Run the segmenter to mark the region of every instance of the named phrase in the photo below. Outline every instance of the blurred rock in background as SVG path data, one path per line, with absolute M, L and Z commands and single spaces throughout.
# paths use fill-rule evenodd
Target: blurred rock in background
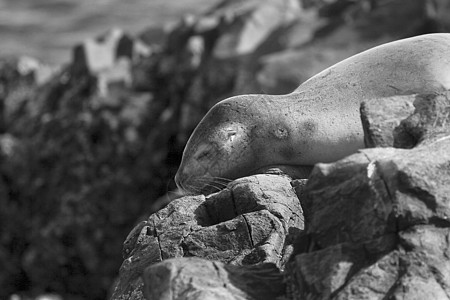
M 186 15 L 166 33 L 153 29 L 135 36 L 118 29 L 74 47 L 71 63 L 57 68 L 48 67 L 31 58 L 8 59 L 0 61 L 0 265 L 4 267 L 0 277 L 0 298 L 4 299 L 13 294 L 34 296 L 47 292 L 60 294 L 65 299 L 106 299 L 121 262 L 121 244 L 136 223 L 176 196 L 170 192 L 175 189 L 172 179 L 179 164 L 183 148 L 194 127 L 213 104 L 229 96 L 244 93 L 288 93 L 309 77 L 342 59 L 381 43 L 424 33 L 449 31 L 450 25 L 447 18 L 450 8 L 446 1 L 424 0 L 411 1 L 401 0 L 326 1 L 316 0 L 230 0 L 221 2 L 202 15 Z

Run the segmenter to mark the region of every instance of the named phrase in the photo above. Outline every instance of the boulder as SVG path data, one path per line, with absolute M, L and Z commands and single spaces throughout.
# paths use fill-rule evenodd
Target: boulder
M 363 102 L 361 106 L 361 118 L 364 130 L 365 146 L 369 148 L 378 147 L 394 147 L 394 129 L 399 126 L 401 121 L 409 116 L 413 113 L 414 109 L 413 103 L 416 97 L 415 95 L 402 95 L 379 99 L 370 99 Z
M 246 269 L 257 274 L 261 271 L 269 276 L 279 277 L 278 283 L 281 284 L 280 269 L 283 269 L 293 250 L 292 240 L 303 230 L 303 220 L 302 211 L 296 195 L 287 176 L 265 174 L 242 178 L 231 183 L 221 192 L 207 196 L 188 196 L 173 201 L 165 208 L 150 216 L 148 220 L 141 223 L 131 232 L 124 244 L 124 260 L 120 272 L 120 277 L 111 299 L 142 299 L 143 279 L 147 279 L 156 289 L 148 288 L 146 292 L 150 295 L 164 294 L 162 287 L 172 286 L 169 280 L 178 280 L 171 276 L 160 278 L 161 284 L 154 284 L 153 279 L 160 271 L 170 275 L 177 268 L 193 269 L 181 278 L 187 280 L 196 274 L 195 270 L 203 264 L 208 264 L 207 260 L 174 260 L 156 264 L 171 258 L 191 257 L 193 256 L 220 262 L 217 266 L 235 274 L 244 274 Z M 238 266 L 260 265 L 262 263 L 272 263 L 270 267 L 240 268 L 229 267 L 229 265 Z M 143 277 L 144 269 L 153 264 L 156 271 L 150 271 Z M 250 280 L 256 285 L 257 278 L 262 280 L 259 284 L 267 284 L 267 279 L 257 277 Z M 216 281 L 208 276 L 206 272 L 205 277 L 209 283 Z M 214 269 L 215 261 L 205 269 Z M 279 292 L 283 285 L 273 287 Z
M 402 121 L 400 125 L 395 131 L 396 137 L 394 141 L 394 146 L 401 148 L 411 148 L 429 144 L 433 144 L 438 141 L 447 139 L 450 133 L 449 128 L 448 119 L 450 115 L 448 101 L 449 93 L 440 94 L 422 95 L 417 97 L 414 103 L 416 110 L 412 116 Z
M 243 266 L 239 267 L 222 263 L 217 261 L 211 261 L 192 257 L 183 259 L 170 259 L 156 264 L 145 270 L 144 279 L 146 283 L 145 294 L 145 299 L 176 299 L 181 298 L 186 300 L 207 299 L 223 299 L 221 300 L 252 299 L 271 300 L 284 295 L 285 289 L 284 279 L 282 275 L 273 264 L 263 264 L 252 266 Z

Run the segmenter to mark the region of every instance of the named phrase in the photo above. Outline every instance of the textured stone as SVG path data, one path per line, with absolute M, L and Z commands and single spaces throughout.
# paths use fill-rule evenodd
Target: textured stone
M 450 116 L 450 92 L 438 93 L 430 95 L 419 95 L 414 103 L 416 109 L 413 115 L 401 122 L 400 126 L 396 129 L 394 146 L 401 148 L 411 148 L 419 144 L 424 144 L 433 143 L 438 140 L 447 138 L 450 134 L 450 127 L 448 123 Z
M 287 268 L 293 272 L 291 287 L 293 298 L 344 299 L 450 299 L 449 279 L 450 275 L 449 245 L 450 215 L 450 167 L 449 115 L 446 110 L 450 103 L 445 93 L 416 97 L 414 113 L 401 123 L 397 130 L 385 125 L 389 118 L 367 118 L 365 132 L 372 135 L 372 131 L 396 138 L 392 131 L 403 130 L 414 134 L 416 143 L 413 149 L 375 148 L 365 149 L 333 164 L 317 164 L 311 175 L 300 199 L 305 212 L 305 236 L 300 240 L 308 245 L 298 248 L 294 263 Z M 369 113 L 383 109 L 384 101 L 373 101 L 380 107 L 362 112 Z
M 400 255 L 398 251 L 394 251 L 380 258 L 373 264 L 361 270 L 351 278 L 344 288 L 340 291 L 335 299 L 343 300 L 348 299 L 384 299 L 391 289 L 396 283 L 399 276 L 399 257 Z
M 283 269 L 293 251 L 293 242 L 303 229 L 303 214 L 298 199 L 288 177 L 268 174 L 262 174 L 239 179 L 231 183 L 223 191 L 207 196 L 187 196 L 175 200 L 156 213 L 150 216 L 148 220 L 137 225 L 127 238 L 124 247 L 125 260 L 120 271 L 120 278 L 111 299 L 122 299 L 128 295 L 142 295 L 142 268 L 144 264 L 151 265 L 165 259 L 195 256 L 236 266 L 253 265 L 263 263 L 272 263 L 279 268 Z
M 397 96 L 378 99 L 373 99 L 364 101 L 361 106 L 361 116 L 365 133 L 365 146 L 369 148 L 376 147 L 394 147 L 394 129 L 399 125 L 401 121 L 405 119 L 414 112 L 414 108 L 413 103 L 415 99 L 415 95 L 407 95 L 405 96 Z
M 271 300 L 283 295 L 285 291 L 285 287 L 283 281 L 283 277 L 275 266 L 271 264 L 264 264 L 256 266 L 239 266 L 226 265 L 220 262 L 209 261 L 196 258 L 185 258 L 183 259 L 171 259 L 149 267 L 145 272 L 144 279 L 146 283 L 145 288 L 145 295 L 147 300 L 154 299 L 166 300 L 173 299 L 183 299 L 187 300 L 202 299 L 219 299 L 223 300 L 252 299 Z

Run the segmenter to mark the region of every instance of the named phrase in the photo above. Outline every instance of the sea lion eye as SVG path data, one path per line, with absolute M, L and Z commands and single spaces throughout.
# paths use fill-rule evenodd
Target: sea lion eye
M 210 157 L 211 151 L 209 150 L 205 150 L 201 152 L 197 155 L 197 159 L 200 160 L 208 157 L 209 155 Z
M 203 158 L 208 158 L 212 153 L 214 149 L 213 145 L 201 144 L 203 145 L 199 145 L 199 146 L 193 157 L 198 160 L 205 159 Z

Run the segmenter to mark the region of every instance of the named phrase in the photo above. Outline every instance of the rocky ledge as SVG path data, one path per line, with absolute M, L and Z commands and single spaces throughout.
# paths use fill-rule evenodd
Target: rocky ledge
M 308 180 L 292 180 L 285 175 L 261 174 L 239 179 L 230 183 L 223 191 L 207 196 L 186 196 L 176 200 L 138 225 L 129 235 L 124 245 L 124 260 L 117 285 L 112 299 L 379 299 L 450 299 L 450 92 L 430 95 L 411 95 L 369 100 L 362 104 L 361 113 L 368 148 L 334 163 L 316 165 Z

